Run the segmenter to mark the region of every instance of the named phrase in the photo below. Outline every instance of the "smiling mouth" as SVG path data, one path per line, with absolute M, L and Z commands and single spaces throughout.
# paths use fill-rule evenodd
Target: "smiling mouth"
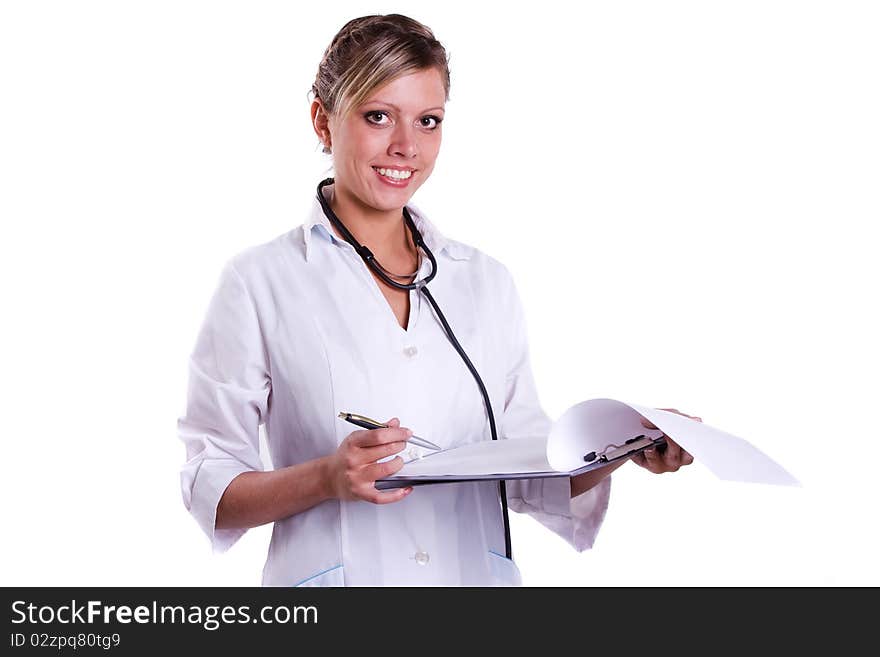
M 377 167 L 374 166 L 373 169 L 381 176 L 393 181 L 405 181 L 410 179 L 414 171 L 412 170 L 404 170 L 391 168 Z

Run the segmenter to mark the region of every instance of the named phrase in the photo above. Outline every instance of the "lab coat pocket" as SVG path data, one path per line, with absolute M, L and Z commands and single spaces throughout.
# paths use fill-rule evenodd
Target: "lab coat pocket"
M 514 561 L 492 551 L 489 551 L 489 563 L 492 580 L 492 586 L 521 586 L 521 575 L 517 566 Z
M 335 566 L 311 576 L 293 585 L 295 587 L 340 587 L 344 586 L 344 572 L 342 564 Z

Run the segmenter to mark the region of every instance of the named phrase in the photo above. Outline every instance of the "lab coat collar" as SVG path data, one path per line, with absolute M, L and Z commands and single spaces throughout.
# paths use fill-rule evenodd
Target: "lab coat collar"
M 465 245 L 444 237 L 419 209 L 410 203 L 407 207 L 417 228 L 420 232 L 426 245 L 435 254 L 444 253 L 454 260 L 468 260 L 471 255 L 471 249 Z M 311 209 L 308 220 L 303 224 L 303 244 L 305 259 L 309 261 L 311 249 L 316 245 L 312 242 L 316 239 L 328 240 L 336 246 L 350 246 L 336 235 L 317 198 L 313 198 Z M 322 190 L 327 201 L 331 198 L 333 185 L 327 185 Z

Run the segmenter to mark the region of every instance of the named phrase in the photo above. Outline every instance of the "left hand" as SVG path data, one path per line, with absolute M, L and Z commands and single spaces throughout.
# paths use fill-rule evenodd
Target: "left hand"
M 651 472 L 657 474 L 677 471 L 681 467 L 693 463 L 693 456 L 685 450 L 668 436 L 665 436 L 665 444 L 658 447 L 652 447 L 641 452 L 632 457 L 632 461 Z M 702 422 L 701 418 L 683 413 L 675 409 L 666 408 L 657 409 L 672 412 Z M 651 429 L 658 429 L 654 424 L 643 418 L 641 422 L 644 427 Z

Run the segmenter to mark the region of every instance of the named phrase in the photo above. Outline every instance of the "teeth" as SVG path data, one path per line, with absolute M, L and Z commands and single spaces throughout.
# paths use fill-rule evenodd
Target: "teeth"
M 404 180 L 410 178 L 413 172 L 409 171 L 402 171 L 393 169 L 377 168 L 376 169 L 379 173 L 384 176 L 400 180 Z

